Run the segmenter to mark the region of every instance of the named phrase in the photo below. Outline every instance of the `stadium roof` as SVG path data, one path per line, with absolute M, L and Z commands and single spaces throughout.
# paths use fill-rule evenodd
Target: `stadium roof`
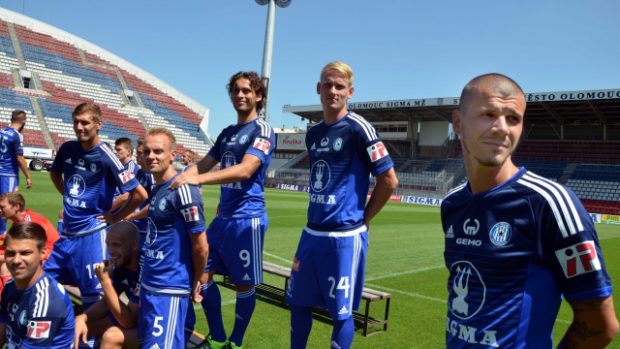
M 620 125 L 620 88 L 613 89 L 530 93 L 526 93 L 527 106 L 526 113 L 526 122 L 546 123 L 568 125 L 588 125 L 595 124 Z M 442 98 L 408 99 L 361 102 L 349 103 L 349 109 L 358 112 L 371 122 L 384 121 L 450 121 L 452 110 L 458 106 L 459 97 L 446 97 Z M 282 111 L 292 113 L 315 122 L 322 120 L 322 110 L 319 104 L 297 106 L 285 105 Z

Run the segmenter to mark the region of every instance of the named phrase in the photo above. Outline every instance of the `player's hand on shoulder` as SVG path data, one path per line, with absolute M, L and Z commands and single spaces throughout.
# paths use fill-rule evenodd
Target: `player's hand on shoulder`
M 175 177 L 169 186 L 169 189 L 176 189 L 185 184 L 198 185 L 197 175 L 193 175 L 186 172 L 184 172 Z

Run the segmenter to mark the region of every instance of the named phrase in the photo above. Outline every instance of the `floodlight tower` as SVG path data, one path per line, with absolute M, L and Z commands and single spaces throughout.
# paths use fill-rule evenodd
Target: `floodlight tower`
M 275 14 L 275 5 L 281 8 L 285 8 L 289 6 L 292 0 L 255 0 L 258 5 L 268 5 L 268 12 L 265 36 L 262 69 L 262 79 L 266 88 L 266 96 L 262 96 L 265 100 L 262 112 L 266 121 L 268 115 L 267 110 L 269 90 L 269 85 L 271 73 L 273 43 Z

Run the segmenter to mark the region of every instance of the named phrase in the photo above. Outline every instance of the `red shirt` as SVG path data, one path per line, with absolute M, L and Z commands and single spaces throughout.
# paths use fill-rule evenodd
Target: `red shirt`
M 28 221 L 36 223 L 43 227 L 46 233 L 47 239 L 46 245 L 47 249 L 47 257 L 44 259 L 47 260 L 51 254 L 53 247 L 54 243 L 60 238 L 58 233 L 56 229 L 47 218 L 36 212 L 29 209 L 25 209 L 24 212 L 24 221 Z M 0 254 L 4 255 L 4 245 L 3 241 L 0 241 Z M 4 235 L 0 239 L 4 241 Z

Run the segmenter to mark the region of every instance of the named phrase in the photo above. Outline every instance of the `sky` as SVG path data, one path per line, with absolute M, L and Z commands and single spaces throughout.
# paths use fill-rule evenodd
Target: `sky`
M 351 65 L 355 74 L 355 93 L 350 102 L 459 96 L 463 86 L 472 78 L 483 73 L 498 72 L 513 77 L 527 93 L 620 88 L 620 0 L 474 0 L 464 1 L 430 0 L 424 1 L 402 0 L 381 1 L 361 0 L 292 0 L 289 7 L 276 9 L 268 116 L 273 127 L 306 127 L 299 117 L 281 111 L 284 105 L 319 105 L 316 87 L 321 68 L 328 62 L 341 59 Z M 0 0 L 0 6 L 36 19 L 64 30 L 103 48 L 152 74 L 209 109 L 209 135 L 214 139 L 225 126 L 237 121 L 225 88 L 230 76 L 240 70 L 254 70 L 261 73 L 267 11 L 267 6 L 260 6 L 253 0 L 184 0 L 174 1 L 146 0 Z

